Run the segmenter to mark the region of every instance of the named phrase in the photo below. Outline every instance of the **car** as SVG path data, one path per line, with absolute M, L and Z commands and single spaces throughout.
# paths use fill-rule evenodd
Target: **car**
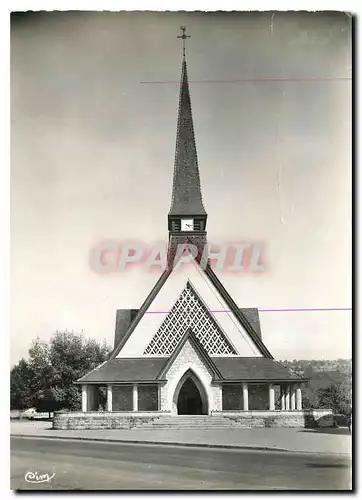
M 28 418 L 30 419 L 34 418 L 34 417 L 37 413 L 36 408 L 29 408 L 22 413 L 22 417 Z

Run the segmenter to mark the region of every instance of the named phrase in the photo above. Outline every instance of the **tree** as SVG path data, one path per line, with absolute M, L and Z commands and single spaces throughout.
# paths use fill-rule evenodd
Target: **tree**
M 48 388 L 50 389 L 39 390 L 37 394 L 34 402 L 34 406 L 36 407 L 39 412 L 48 412 L 50 420 L 51 416 L 51 412 L 59 409 L 59 403 L 56 397 L 56 394 L 53 388 Z
M 73 383 L 89 371 L 105 361 L 110 351 L 110 347 L 105 342 L 101 345 L 94 340 L 86 339 L 81 335 L 67 332 L 56 332 L 47 344 L 38 338 L 34 340 L 29 351 L 29 361 L 21 360 L 12 371 L 11 402 L 12 408 L 17 409 L 31 406 L 35 406 L 38 410 L 49 412 L 64 408 L 71 410 L 78 410 L 81 406 L 81 388 Z
M 33 375 L 29 365 L 27 361 L 23 357 L 16 366 L 13 367 L 10 373 L 10 400 L 11 408 L 18 409 L 22 409 L 27 408 L 32 405 L 33 402 L 29 391 L 30 381 Z
M 319 389 L 317 395 L 318 393 L 318 404 L 320 408 L 332 408 L 333 413 L 340 414 L 345 414 L 349 413 L 350 399 L 347 389 L 345 385 L 340 383 L 338 384 L 331 383 L 328 387 Z

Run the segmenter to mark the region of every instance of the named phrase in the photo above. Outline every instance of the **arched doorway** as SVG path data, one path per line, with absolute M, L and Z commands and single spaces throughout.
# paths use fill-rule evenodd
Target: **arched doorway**
M 177 407 L 177 414 L 182 415 L 199 415 L 208 414 L 207 395 L 198 377 L 190 370 L 188 370 L 181 379 L 175 392 L 174 400 Z

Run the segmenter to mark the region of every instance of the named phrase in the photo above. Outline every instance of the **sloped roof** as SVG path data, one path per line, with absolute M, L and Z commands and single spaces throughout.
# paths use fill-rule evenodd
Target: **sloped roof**
M 109 360 L 84 376 L 75 383 L 100 383 L 123 382 L 140 382 L 155 381 L 158 375 L 167 362 L 169 358 L 161 357 L 156 357 L 148 358 L 145 357 L 141 358 L 117 358 Z
M 210 370 L 213 375 L 213 378 L 222 378 L 222 374 L 220 373 L 212 359 L 207 352 L 203 347 L 200 341 L 193 332 L 190 327 L 178 344 L 176 348 L 168 359 L 165 365 L 158 376 L 160 379 L 166 374 L 168 369 L 173 363 L 179 354 L 182 348 L 188 340 L 196 351 L 204 363 Z
M 248 317 L 244 314 L 244 310 L 239 308 L 215 274 L 209 264 L 202 270 L 222 297 L 239 322 L 249 335 L 264 356 L 267 358 L 273 359 L 272 355 L 267 348 L 261 338 L 259 318 L 255 319 L 255 314 L 250 314 L 251 309 L 248 309 Z M 128 329 L 123 336 L 118 344 L 111 353 L 109 359 L 112 359 L 116 357 L 129 338 L 159 292 L 169 277 L 172 273 L 172 267 L 162 273 L 159 279 L 145 300 Z
M 213 357 L 212 359 L 222 376 L 223 380 L 232 381 L 273 381 L 306 380 L 287 367 L 272 359 L 256 357 L 252 358 L 230 357 Z
M 241 313 L 245 316 L 249 323 L 261 339 L 262 337 L 260 322 L 258 308 L 240 308 Z
M 213 379 L 222 382 L 240 382 L 244 381 L 261 382 L 304 381 L 308 379 L 302 377 L 277 361 L 265 358 L 217 357 L 209 357 L 194 334 L 190 331 L 179 344 L 183 344 L 189 339 L 203 360 L 209 367 L 213 375 Z M 177 356 L 181 347 L 169 357 L 116 358 L 108 361 L 78 380 L 77 384 L 90 383 L 106 384 L 111 383 L 134 383 L 159 382 L 168 378 L 164 375 Z
M 194 131 L 187 71 L 186 59 L 183 57 L 180 91 L 178 115 L 174 169 L 171 207 L 168 215 L 206 215 L 202 199 L 197 155 Z

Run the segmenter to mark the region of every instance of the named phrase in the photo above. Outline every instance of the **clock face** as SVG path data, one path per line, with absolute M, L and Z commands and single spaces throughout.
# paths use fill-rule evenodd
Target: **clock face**
M 194 226 L 193 221 L 193 219 L 182 219 L 181 222 L 181 230 L 184 231 L 193 231 Z

